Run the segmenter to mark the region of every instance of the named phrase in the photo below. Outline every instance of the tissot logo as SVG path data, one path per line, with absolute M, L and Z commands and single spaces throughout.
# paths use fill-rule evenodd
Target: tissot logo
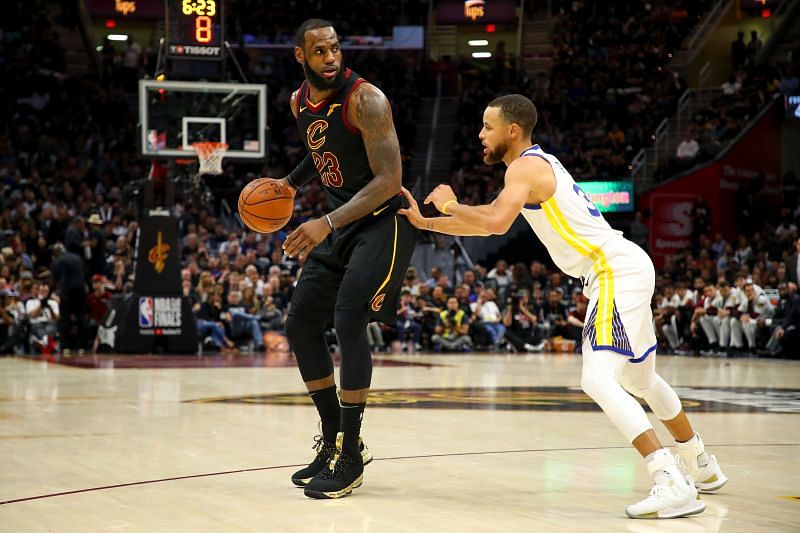
M 316 150 L 322 147 L 327 139 L 323 133 L 328 129 L 328 123 L 324 120 L 315 120 L 307 129 L 307 144 L 311 150 Z

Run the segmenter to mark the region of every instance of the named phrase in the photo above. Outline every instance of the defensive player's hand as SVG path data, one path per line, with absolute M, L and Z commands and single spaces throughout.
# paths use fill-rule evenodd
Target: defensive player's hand
M 290 257 L 299 256 L 300 261 L 304 261 L 308 256 L 315 246 L 322 242 L 331 232 L 327 221 L 324 217 L 305 222 L 289 235 L 283 244 L 283 248 L 286 254 Z
M 407 208 L 399 209 L 398 213 L 407 217 L 410 223 L 417 228 L 422 229 L 427 229 L 425 226 L 427 219 L 421 215 L 418 204 L 409 191 L 404 187 L 402 187 L 402 193 L 410 206 Z
M 448 202 L 457 200 L 456 196 L 452 189 L 449 185 L 440 184 L 427 196 L 424 202 L 426 204 L 433 203 L 437 210 L 444 214 L 448 214 L 443 212 L 443 206 Z

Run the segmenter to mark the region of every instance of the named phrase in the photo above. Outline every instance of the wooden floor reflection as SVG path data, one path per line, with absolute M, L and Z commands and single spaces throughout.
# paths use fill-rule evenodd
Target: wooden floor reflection
M 624 518 L 624 506 L 645 496 L 650 484 L 641 461 L 604 416 L 579 390 L 580 356 L 565 355 L 428 355 L 377 356 L 373 380 L 374 393 L 364 419 L 364 436 L 376 459 L 365 471 L 365 484 L 350 497 L 336 501 L 311 501 L 289 483 L 290 472 L 310 459 L 317 418 L 290 358 L 219 361 L 212 358 L 86 358 L 67 365 L 19 358 L 0 358 L 0 531 L 486 531 L 799 531 L 800 518 L 800 363 L 769 360 L 659 357 L 659 371 L 679 392 L 694 424 L 731 479 L 720 494 L 703 496 L 709 508 L 702 516 L 670 521 L 635 521 Z M 663 428 L 656 425 L 660 437 L 672 444 Z

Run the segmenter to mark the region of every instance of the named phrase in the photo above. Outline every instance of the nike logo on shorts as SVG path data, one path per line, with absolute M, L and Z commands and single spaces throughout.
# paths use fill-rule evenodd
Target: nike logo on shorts
M 374 211 L 373 210 L 373 215 L 376 216 L 385 210 L 390 206 L 388 205 L 387 205 L 382 208 Z

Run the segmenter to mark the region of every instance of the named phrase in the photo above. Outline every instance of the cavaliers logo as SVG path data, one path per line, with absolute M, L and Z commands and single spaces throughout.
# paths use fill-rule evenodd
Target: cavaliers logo
M 149 262 L 154 265 L 154 270 L 158 273 L 162 273 L 166 265 L 166 260 L 171 246 L 162 242 L 163 238 L 162 232 L 158 230 L 157 237 L 157 244 L 149 250 L 148 257 Z
M 324 133 L 328 127 L 327 121 L 323 120 L 317 120 L 311 123 L 307 129 L 307 143 L 310 150 L 316 150 L 322 147 L 326 140 Z
M 600 411 L 599 406 L 577 387 L 512 387 L 478 387 L 422 388 L 370 390 L 369 402 L 372 407 L 435 409 L 474 409 L 528 411 Z M 682 387 L 677 391 L 682 399 L 682 406 L 689 411 L 709 413 L 770 413 L 800 414 L 800 389 L 777 389 L 758 387 Z M 312 403 L 307 392 L 297 392 L 188 400 L 193 403 L 237 403 L 283 405 L 307 405 Z
M 375 312 L 379 312 L 381 308 L 385 298 L 385 293 L 381 293 L 373 298 L 371 304 L 371 309 Z

